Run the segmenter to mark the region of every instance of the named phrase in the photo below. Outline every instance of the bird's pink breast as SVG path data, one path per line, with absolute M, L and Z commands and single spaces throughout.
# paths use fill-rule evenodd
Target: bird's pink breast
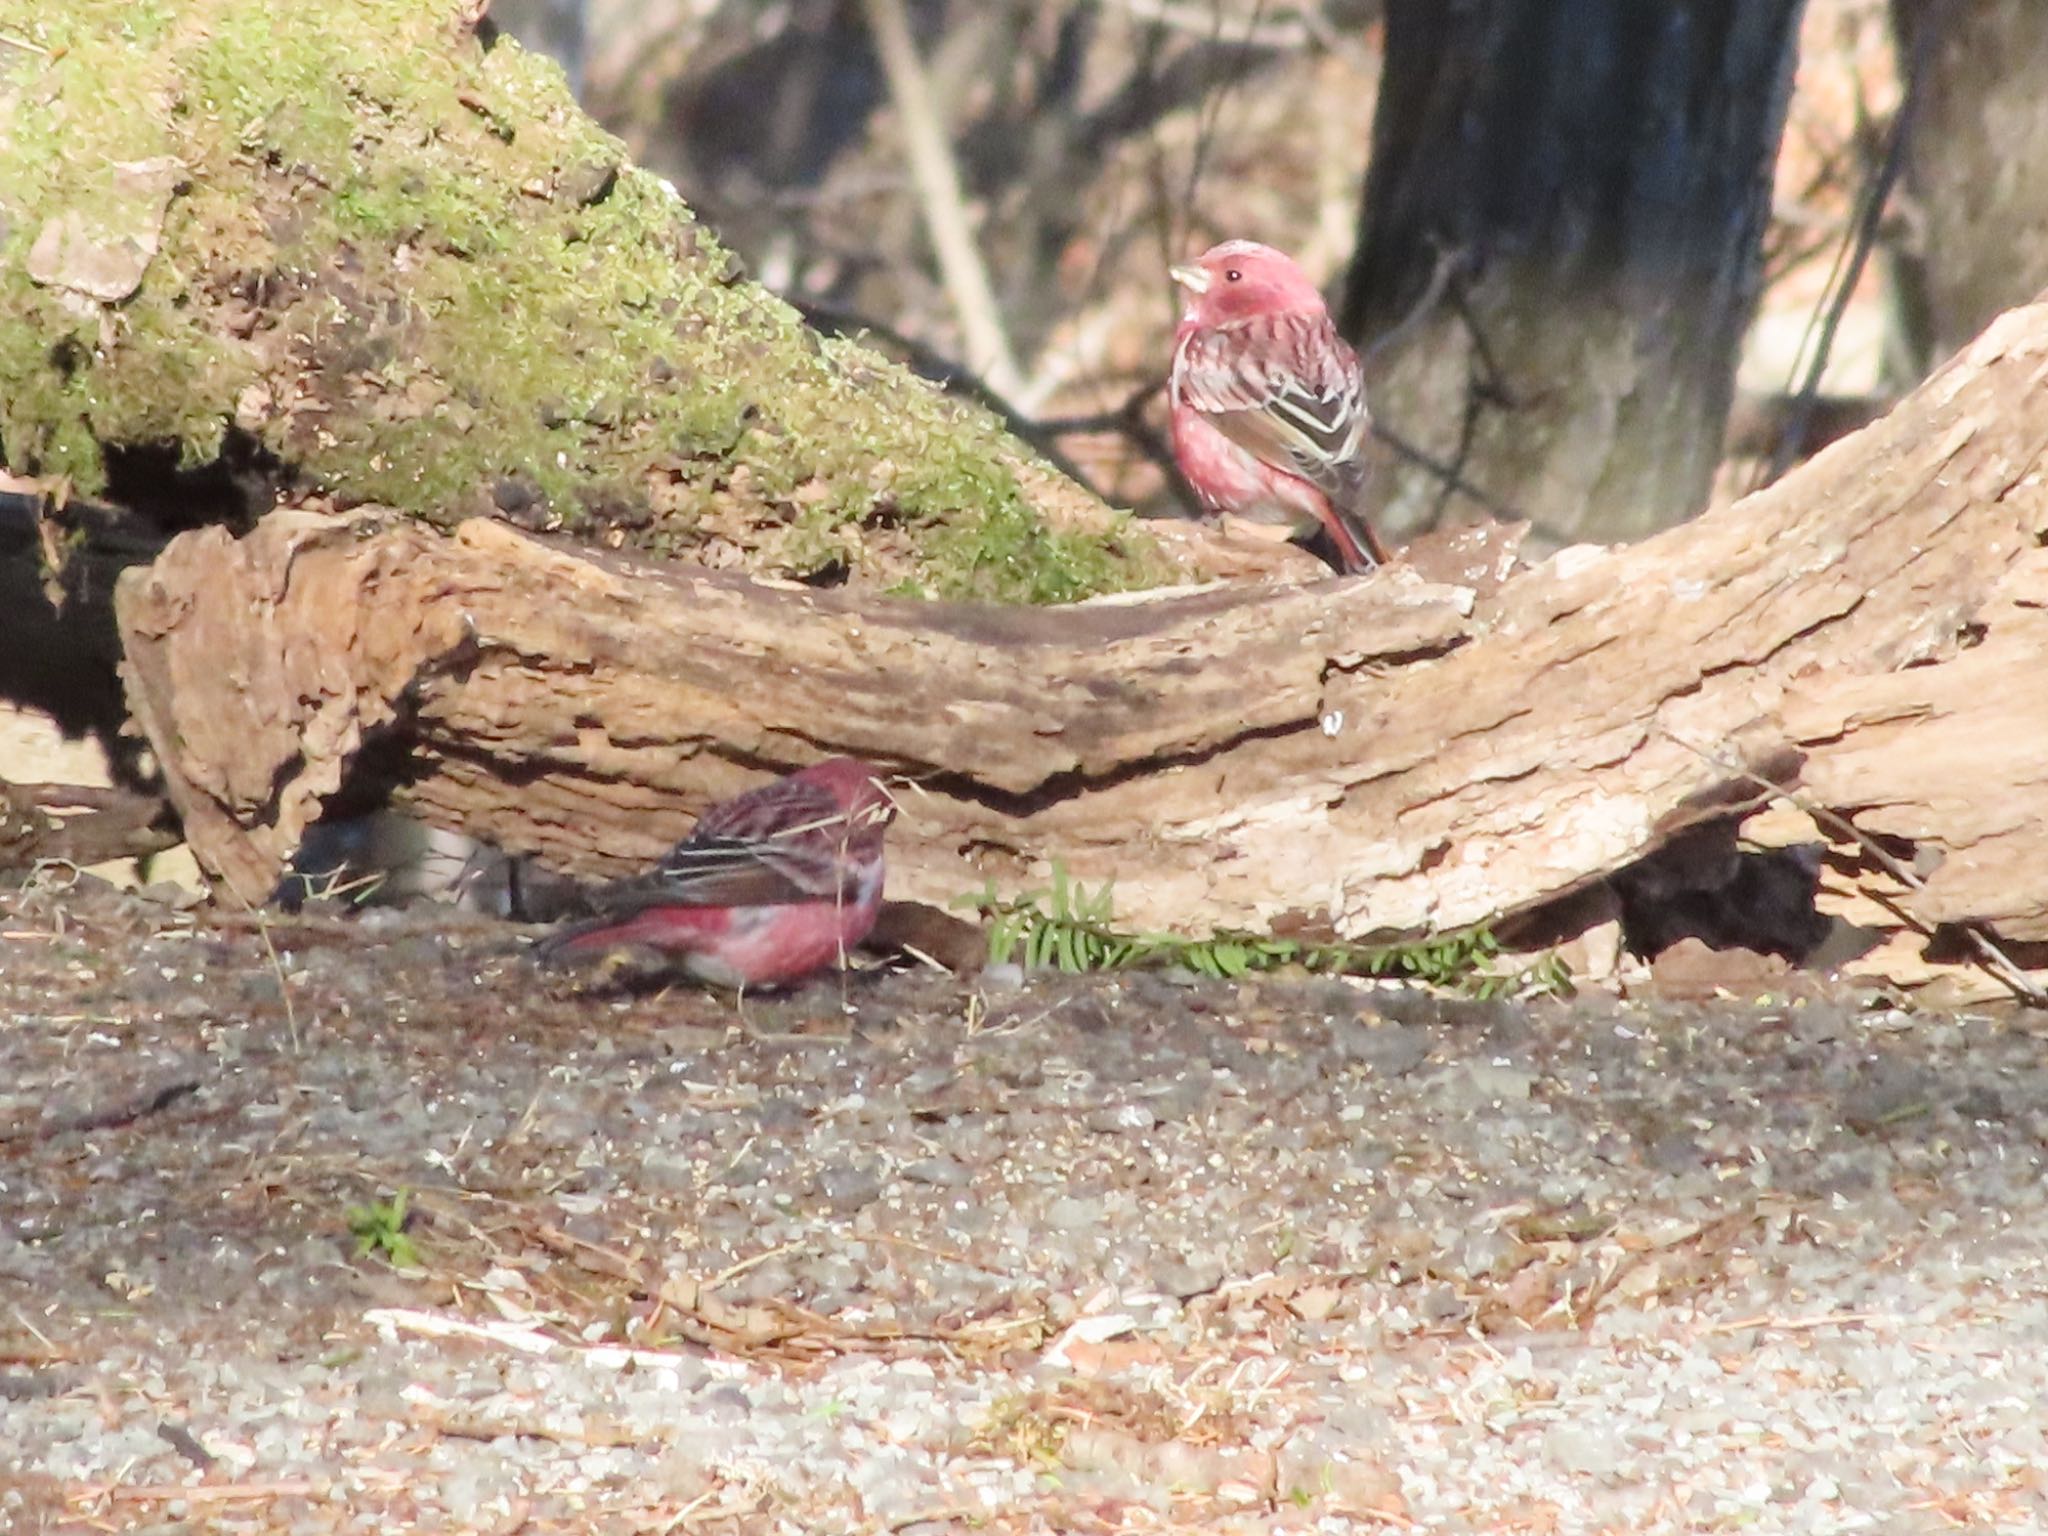
M 734 910 L 729 929 L 713 944 L 692 947 L 684 966 L 695 975 L 719 985 L 774 985 L 794 981 L 834 966 L 872 930 L 879 907 L 879 896 L 872 901 L 850 903 L 812 902 Z
M 739 906 L 695 905 L 682 902 L 648 906 L 616 921 L 589 925 L 559 940 L 562 953 L 591 953 L 625 947 L 645 947 L 672 955 L 686 973 L 727 989 L 790 983 L 837 964 L 872 931 L 881 906 L 884 869 L 880 859 L 853 865 L 850 898 Z
M 647 908 L 615 924 L 594 930 L 578 947 L 597 948 L 624 945 L 640 945 L 667 951 L 690 952 L 725 940 L 734 918 L 733 908 L 674 905 Z
M 1325 499 L 1312 483 L 1261 461 L 1218 430 L 1194 408 L 1183 403 L 1174 406 L 1170 421 L 1177 462 L 1209 511 L 1230 513 L 1254 522 L 1287 525 L 1300 533 L 1317 526 Z

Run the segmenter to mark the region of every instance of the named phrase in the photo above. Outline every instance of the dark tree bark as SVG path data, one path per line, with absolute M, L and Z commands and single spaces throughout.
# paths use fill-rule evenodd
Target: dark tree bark
M 1342 322 L 1361 345 L 1388 331 L 1425 295 L 1441 255 L 1460 263 L 1444 299 L 1372 360 L 1381 422 L 1461 466 L 1464 477 L 1560 539 L 1634 538 L 1692 515 L 1705 504 L 1732 391 L 1737 346 L 1755 305 L 1770 185 L 1793 65 L 1800 0 L 1677 0 L 1653 6 L 1627 0 L 1490 0 L 1450 7 L 1436 0 L 1389 0 L 1386 57 L 1357 255 L 1349 275 Z M 1445 509 L 1440 479 L 1401 467 L 1382 479 L 1389 527 L 1402 532 L 1435 523 Z
M 2048 287 L 2048 31 L 2037 0 L 1892 0 L 1901 69 L 1908 72 L 1915 102 L 1905 181 L 1917 207 L 1915 251 L 1903 275 L 1913 361 L 1920 370 L 1946 357 L 1980 331 L 1994 315 Z

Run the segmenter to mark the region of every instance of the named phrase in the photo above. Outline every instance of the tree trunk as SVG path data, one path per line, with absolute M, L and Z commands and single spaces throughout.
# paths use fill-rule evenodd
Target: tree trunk
M 1472 4 L 1388 0 L 1386 57 L 1356 257 L 1349 274 L 1342 324 L 1363 349 L 1418 303 L 1440 258 L 1458 263 L 1450 292 L 1467 302 L 1438 304 L 1371 363 L 1375 414 L 1402 436 L 1459 465 L 1464 478 L 1559 540 L 1627 540 L 1687 518 L 1705 506 L 1731 397 L 1738 346 L 1755 304 L 1771 179 L 1793 68 L 1800 1 L 1479 0 Z M 1415 466 L 1390 466 L 1385 521 L 1397 533 L 1434 525 L 1447 506 L 1442 482 Z
M 1237 585 L 1036 611 L 865 600 L 552 548 L 489 522 L 457 530 L 273 517 L 238 543 L 217 529 L 186 535 L 117 593 L 131 697 L 200 858 L 257 898 L 367 743 L 408 745 L 407 795 L 430 819 L 578 871 L 618 871 L 646 864 L 711 800 L 831 751 L 859 753 L 914 781 L 891 839 L 892 891 L 942 902 L 993 878 L 1006 888 L 1041 881 L 1053 859 L 1087 883 L 1115 880 L 1118 920 L 1137 928 L 1319 930 L 1357 938 L 1450 928 L 1531 910 L 1630 864 L 1689 827 L 1768 797 L 1761 780 L 1808 785 L 1833 834 L 1863 821 L 1925 879 L 1930 921 L 1994 917 L 2026 940 L 2048 932 L 2048 871 L 2030 830 L 2048 821 L 2048 692 L 1989 688 L 1982 672 L 2030 666 L 2048 494 L 2048 305 L 2013 313 L 1895 411 L 1752 498 L 1628 549 L 1571 551 L 1491 592 L 1425 583 L 1410 569 L 1298 586 Z
M 1914 115 L 1906 165 L 1906 183 L 1916 206 L 1913 224 L 1918 248 L 1906 271 L 1921 365 L 1948 357 L 2002 311 L 2048 286 L 2048 30 L 2037 0 L 1892 0 L 1901 69 L 1910 71 Z

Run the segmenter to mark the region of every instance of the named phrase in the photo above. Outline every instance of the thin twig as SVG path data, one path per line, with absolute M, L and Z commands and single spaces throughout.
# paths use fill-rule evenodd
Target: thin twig
M 913 944 L 904 943 L 897 946 L 902 952 L 936 972 L 951 976 L 952 970 L 936 958 Z
M 1835 338 L 1876 241 L 1879 226 L 1893 187 L 1903 169 L 1904 157 L 1923 92 L 1924 69 L 1938 35 L 1944 32 L 1949 6 L 1943 2 L 1929 12 L 1913 38 L 1904 95 L 1891 124 L 1883 160 L 1865 188 L 1861 206 L 1830 274 L 1831 290 L 1825 307 L 1810 319 L 1800 347 L 1803 355 L 1810 340 L 1814 343 L 1804 379 L 1798 384 L 1786 428 L 1753 490 L 1774 482 L 1790 468 L 1802 449 Z
M 1451 292 L 1452 303 L 1468 334 L 1480 366 L 1480 378 L 1475 394 L 1481 400 L 1497 403 L 1511 410 L 1521 408 L 1524 399 L 1510 386 L 1507 371 L 1494 351 L 1484 326 L 1474 310 L 1470 294 L 1461 282 Z
M 254 921 L 259 938 L 265 950 L 274 976 L 278 984 L 287 1024 L 288 1039 L 293 1053 L 297 1054 L 302 1046 L 288 976 L 284 969 L 278 952 L 271 938 L 267 916 L 237 891 L 237 895 Z
M 1222 86 L 1209 94 L 1198 113 L 1198 132 L 1180 206 L 1184 216 L 1195 207 L 1197 190 L 1215 140 L 1225 104 L 1231 92 L 1240 81 L 1240 77 L 1226 80 Z M 1221 0 L 1213 0 L 1213 24 L 1208 33 L 1212 44 L 1228 41 Z M 1258 0 L 1251 14 L 1244 24 L 1244 31 L 1249 32 L 1263 25 L 1268 7 L 1268 0 Z
M 80 1489 L 68 1495 L 70 1502 L 84 1503 L 103 1498 L 119 1502 L 159 1502 L 177 1500 L 198 1503 L 308 1497 L 316 1492 L 316 1485 L 311 1480 L 293 1479 L 276 1481 L 210 1484 L 205 1483 L 111 1486 Z
M 1024 380 L 1002 322 L 988 273 L 969 226 L 957 164 L 931 95 L 927 78 L 913 40 L 904 0 L 863 0 L 868 24 L 901 124 L 912 174 L 943 279 L 962 331 L 970 361 L 1000 396 L 1016 401 L 1023 397 Z
M 1700 1331 L 1710 1335 L 1756 1330 L 1776 1332 L 1803 1332 L 1832 1327 L 1860 1326 L 1876 1321 L 1889 1321 L 1884 1313 L 1840 1313 L 1801 1318 L 1763 1314 L 1711 1324 Z
M 799 1239 L 772 1246 L 732 1265 L 705 1281 L 699 1287 L 700 1293 L 707 1293 L 720 1288 L 764 1263 L 788 1253 L 803 1251 L 816 1245 L 813 1239 Z
M 1402 318 L 1363 348 L 1362 355 L 1368 361 L 1376 358 L 1383 352 L 1404 343 L 1439 305 L 1450 282 L 1463 273 L 1468 261 L 1468 254 L 1463 247 L 1446 247 L 1437 243 L 1431 273 L 1423 291 Z
M 883 1536 L 896 1536 L 900 1533 L 922 1525 L 943 1526 L 950 1529 L 969 1529 L 987 1514 L 985 1506 L 951 1503 L 888 1519 L 879 1529 Z
M 0 1144 L 16 1140 L 47 1140 L 75 1132 L 120 1128 L 162 1111 L 202 1088 L 202 1078 L 189 1075 L 167 1077 L 85 1109 L 61 1111 L 20 1131 L 0 1131 Z
M 11 1308 L 12 1315 L 21 1328 L 35 1338 L 44 1348 L 46 1361 L 64 1360 L 69 1358 L 57 1349 L 50 1339 L 29 1320 L 19 1308 Z M 24 1358 L 20 1356 L 13 1356 L 9 1358 Z
M 1374 436 L 1387 443 L 1396 453 L 1436 476 L 1443 482 L 1446 493 L 1454 492 L 1466 496 L 1500 521 L 1521 521 L 1526 515 L 1510 503 L 1503 502 L 1463 476 L 1456 464 L 1438 459 L 1375 419 L 1370 425 Z
M 1334 39 L 1326 19 L 1310 8 L 1265 20 L 1263 4 L 1237 27 L 1226 20 L 1220 3 L 1199 4 L 1199 0 L 1114 0 L 1118 7 L 1136 20 L 1148 22 L 1164 30 L 1200 36 L 1206 40 L 1237 47 L 1286 52 L 1329 46 Z

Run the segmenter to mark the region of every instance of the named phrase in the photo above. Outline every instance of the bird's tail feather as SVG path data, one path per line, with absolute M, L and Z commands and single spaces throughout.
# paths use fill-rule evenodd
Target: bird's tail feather
M 1387 551 L 1370 524 L 1359 514 L 1333 503 L 1334 526 L 1332 530 L 1348 573 L 1379 568 L 1389 561 Z
M 1362 509 L 1371 476 L 1370 462 L 1362 457 L 1342 466 L 1334 482 L 1323 487 L 1332 515 L 1332 535 L 1339 547 L 1347 572 L 1373 569 L 1388 563 L 1389 553 Z
M 534 944 L 526 953 L 531 962 L 544 967 L 560 966 L 603 947 L 603 936 L 617 927 L 617 920 L 609 917 L 591 919 L 559 927 Z

